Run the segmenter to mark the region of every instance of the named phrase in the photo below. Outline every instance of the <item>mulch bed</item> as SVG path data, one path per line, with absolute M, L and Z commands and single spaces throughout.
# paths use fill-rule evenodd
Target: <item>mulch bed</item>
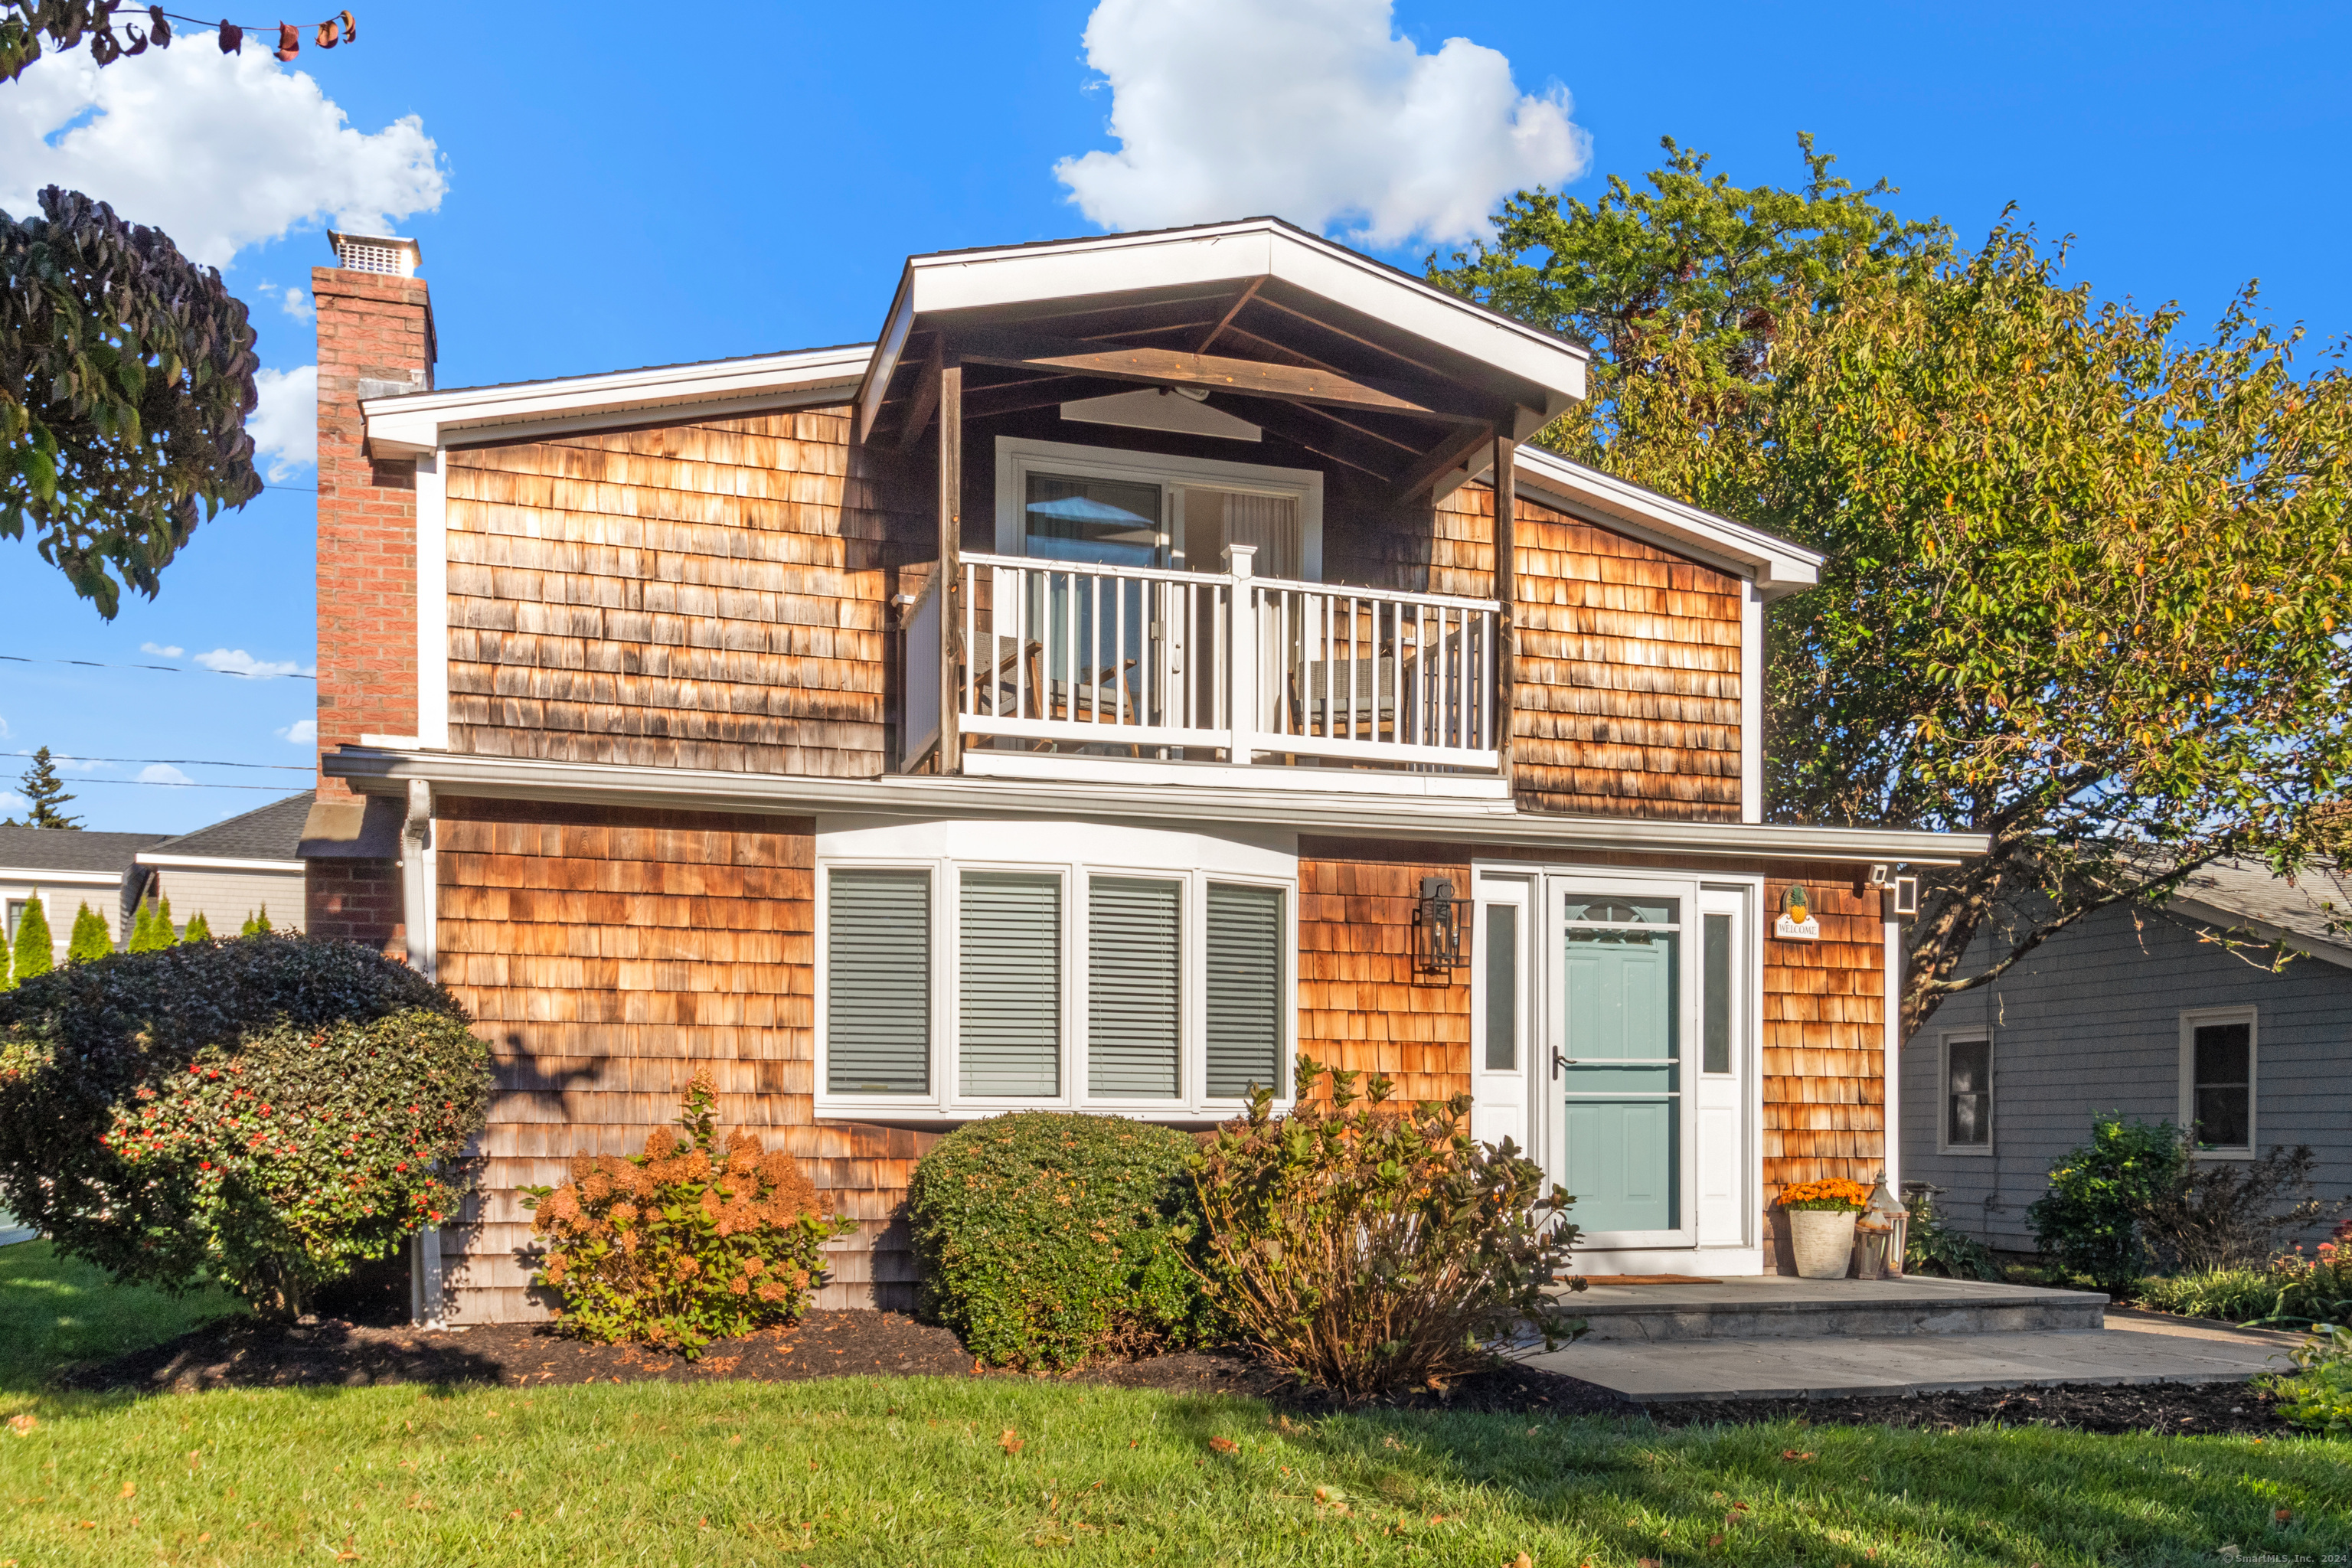
M 159 1393 L 235 1387 L 339 1387 L 396 1384 L 553 1386 L 603 1383 L 738 1381 L 784 1382 L 824 1377 L 902 1375 L 1045 1379 L 1047 1375 L 981 1370 L 951 1331 L 893 1312 L 816 1310 L 794 1329 L 715 1343 L 696 1362 L 646 1347 L 587 1344 L 552 1335 L 543 1324 L 504 1324 L 439 1332 L 329 1319 L 289 1327 L 228 1318 L 117 1360 L 69 1369 L 54 1380 L 61 1388 Z M 2061 1426 L 2096 1432 L 2287 1433 L 2267 1396 L 2242 1384 L 1993 1390 L 1901 1398 L 1676 1402 L 1643 1407 L 1605 1388 L 1557 1373 L 1509 1365 L 1389 1402 L 1389 1407 L 1641 1417 L 1669 1426 L 1787 1419 L 1944 1428 L 1995 1422 Z M 1180 1352 L 1092 1368 L 1064 1379 L 1110 1386 L 1267 1399 L 1286 1409 L 1314 1415 L 1336 1406 L 1258 1363 L 1230 1353 Z

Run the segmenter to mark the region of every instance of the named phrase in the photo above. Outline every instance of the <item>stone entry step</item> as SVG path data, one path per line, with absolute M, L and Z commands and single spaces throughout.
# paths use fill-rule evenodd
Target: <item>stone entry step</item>
M 1725 1340 L 1746 1341 L 1853 1336 L 1964 1335 L 2045 1331 L 2088 1331 L 2101 1329 L 2108 1298 L 2099 1293 L 1919 1277 L 1895 1280 L 1811 1280 L 1770 1276 L 1652 1283 L 1596 1283 L 1581 1293 L 1558 1292 L 1562 1309 L 1585 1319 L 1591 1329 L 1580 1344 Z

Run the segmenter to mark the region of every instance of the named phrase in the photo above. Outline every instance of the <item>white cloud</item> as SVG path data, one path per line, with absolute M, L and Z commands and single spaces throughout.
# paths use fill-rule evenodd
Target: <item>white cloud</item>
M 309 672 L 293 661 L 266 661 L 258 659 L 243 649 L 219 648 L 194 656 L 195 663 L 213 671 L 256 678 L 281 677 Z
M 138 781 L 144 784 L 191 784 L 195 782 L 178 768 L 167 763 L 150 763 L 142 768 L 137 777 Z
M 254 285 L 256 291 L 265 297 L 277 299 L 283 311 L 298 322 L 307 325 L 315 320 L 315 306 L 310 295 L 299 287 L 281 286 L 266 279 Z
M 187 256 L 223 268 L 243 248 L 321 220 L 366 232 L 385 232 L 400 217 L 436 208 L 447 186 L 436 146 L 413 114 L 363 134 L 306 72 L 283 70 L 254 39 L 237 56 L 221 56 L 210 32 L 179 34 L 174 47 L 98 68 L 86 49 L 44 55 L 0 96 L 0 209 L 19 214 L 37 209 L 34 193 L 52 182 L 109 202 L 125 220 L 163 227 Z
M 7 739 L 11 733 L 10 728 L 4 717 L 0 717 L 0 739 Z
M 1590 166 L 1590 136 L 1570 121 L 1570 95 L 1559 86 L 1536 96 L 1519 93 L 1505 55 L 1456 37 L 1428 56 L 1394 32 L 1391 0 L 1100 0 L 1085 31 L 1087 58 L 1113 92 L 1109 132 L 1122 145 L 1060 161 L 1055 171 L 1086 216 L 1110 229 L 1138 229 L 1268 214 L 1318 230 L 1339 230 L 1377 248 L 1483 237 L 1500 198 L 1522 187 L 1570 182 Z
M 246 422 L 268 483 L 283 483 L 303 468 L 316 464 L 317 371 L 315 364 L 283 372 L 264 368 L 256 372 L 258 405 Z
M 315 744 L 317 737 L 317 727 L 315 720 L 304 719 L 275 731 L 282 739 L 293 744 L 309 746 Z
M 185 649 L 181 647 L 173 645 L 162 645 L 152 642 L 145 642 L 141 645 L 141 651 L 152 655 L 167 658 L 177 658 L 184 657 Z
M 11 816 L 28 808 L 29 803 L 26 798 L 11 791 L 0 790 L 0 813 Z

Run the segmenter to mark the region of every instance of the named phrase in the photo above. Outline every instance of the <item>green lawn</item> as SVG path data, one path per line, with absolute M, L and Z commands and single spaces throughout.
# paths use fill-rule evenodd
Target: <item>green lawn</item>
M 15 1563 L 729 1564 L 1033 1563 L 1508 1563 L 1523 1552 L 1538 1568 L 1661 1564 L 1823 1565 L 2189 1563 L 2234 1543 L 2247 1559 L 2312 1560 L 2352 1551 L 2352 1445 L 2312 1439 L 2112 1437 L 1990 1427 L 1957 1435 L 1801 1425 L 1660 1431 L 1638 1422 L 1396 1415 L 1279 1422 L 1264 1405 L 1017 1379 L 622 1385 L 538 1390 L 279 1390 L 130 1398 L 33 1393 L 47 1368 L 163 1338 L 227 1303 L 122 1290 L 26 1243 L 0 1250 L 0 1417 L 31 1417 L 0 1433 L 0 1568 Z
M 0 1392 L 20 1393 L 35 1389 L 56 1368 L 79 1361 L 106 1359 L 165 1340 L 212 1318 L 238 1310 L 237 1302 L 215 1287 L 180 1299 L 145 1289 L 118 1287 L 94 1267 L 58 1257 L 47 1241 L 33 1240 L 0 1247 Z
M 1234 1563 L 1502 1564 L 1524 1551 L 1538 1568 L 1616 1564 L 2040 1564 L 2207 1563 L 2225 1543 L 2277 1561 L 2352 1549 L 2346 1444 L 2309 1440 L 2105 1437 L 2042 1431 L 1922 1432 L 1787 1425 L 1661 1432 L 1643 1424 L 1453 1415 L 1343 1416 L 1277 1428 L 1263 1405 L 1008 1379 L 1000 1382 L 849 1380 L 796 1384 L 663 1384 L 457 1393 L 411 1388 L 221 1393 L 128 1400 L 0 1398 L 38 1424 L 0 1442 L 0 1551 L 30 1563 Z

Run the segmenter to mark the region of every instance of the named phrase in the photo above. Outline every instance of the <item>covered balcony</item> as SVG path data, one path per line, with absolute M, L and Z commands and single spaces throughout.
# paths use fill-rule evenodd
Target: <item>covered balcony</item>
M 936 479 L 938 555 L 901 567 L 898 765 L 907 771 L 1139 778 L 1166 768 L 1248 770 L 1252 784 L 1503 794 L 1511 708 L 1511 576 L 1489 563 L 1512 558 L 1515 446 L 1582 395 L 1583 350 L 1270 219 L 1244 224 L 912 259 L 856 401 L 856 439 L 887 453 L 900 483 Z M 1491 539 L 1439 549 L 1437 507 L 1450 490 L 1485 472 L 1496 477 Z

